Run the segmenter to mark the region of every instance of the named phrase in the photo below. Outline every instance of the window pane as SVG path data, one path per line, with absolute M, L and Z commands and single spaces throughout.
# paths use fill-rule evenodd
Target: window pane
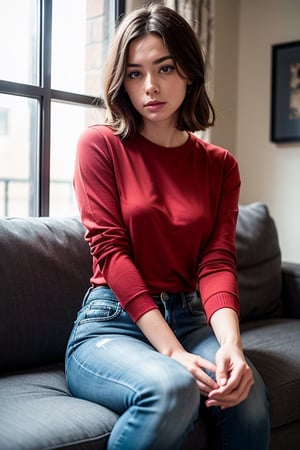
M 52 102 L 51 125 L 51 151 L 50 174 L 50 215 L 55 216 L 59 216 L 78 215 L 78 210 L 74 195 L 72 182 L 73 178 L 75 151 L 78 139 L 80 134 L 88 125 L 103 122 L 104 116 L 104 112 L 101 108 L 86 107 L 58 102 Z
M 0 136 L 7 136 L 8 134 L 9 113 L 9 109 L 0 107 Z
M 53 0 L 52 21 L 53 21 L 52 34 L 52 88 L 72 92 L 96 96 L 101 96 L 101 71 L 106 55 L 111 34 L 113 33 L 114 23 L 114 1 L 102 0 Z
M 38 19 L 39 15 L 38 0 L 0 0 L 1 13 L 0 14 L 0 52 L 1 70 L 0 79 L 36 85 L 39 83 L 37 66 L 38 68 Z
M 6 112 L 7 120 L 5 132 L 0 134 L 0 215 L 9 216 L 26 216 L 34 214 L 34 203 L 36 196 L 30 199 L 30 194 L 36 193 L 37 165 L 36 151 L 37 147 L 38 119 L 38 104 L 37 100 L 14 96 L 0 94 L 0 100 L 1 108 Z

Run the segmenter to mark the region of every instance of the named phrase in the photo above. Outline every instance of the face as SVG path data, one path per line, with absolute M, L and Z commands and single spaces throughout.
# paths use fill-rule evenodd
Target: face
M 152 123 L 161 124 L 168 126 L 176 126 L 178 111 L 185 97 L 188 81 L 181 76 L 176 69 L 174 62 L 160 37 L 154 34 L 150 34 L 136 39 L 130 43 L 127 67 L 124 82 L 125 89 L 133 105 L 143 118 L 144 128 Z

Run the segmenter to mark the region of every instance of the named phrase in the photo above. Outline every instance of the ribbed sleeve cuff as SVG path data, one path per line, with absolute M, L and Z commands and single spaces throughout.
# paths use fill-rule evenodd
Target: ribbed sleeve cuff
M 130 316 L 135 323 L 143 314 L 144 314 L 149 311 L 154 309 L 158 309 L 158 307 L 153 299 L 150 294 L 145 293 L 140 295 L 139 295 L 132 300 L 126 304 L 126 311 Z
M 208 323 L 210 323 L 210 320 L 213 314 L 220 309 L 225 308 L 229 308 L 235 310 L 239 317 L 240 312 L 240 308 L 239 299 L 230 293 L 225 292 L 221 292 L 213 295 L 209 297 L 203 306 L 206 314 Z

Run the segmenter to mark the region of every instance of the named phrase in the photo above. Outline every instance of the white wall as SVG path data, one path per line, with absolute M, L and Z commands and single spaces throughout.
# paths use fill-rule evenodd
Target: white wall
M 271 45 L 300 39 L 300 0 L 216 0 L 216 50 L 215 73 L 215 102 L 219 113 L 216 127 L 212 134 L 213 141 L 230 149 L 238 157 L 242 179 L 241 203 L 260 201 L 267 203 L 277 225 L 283 260 L 300 262 L 300 143 L 275 144 L 270 141 L 271 75 Z
M 263 201 L 267 203 L 278 227 L 282 256 L 284 260 L 300 262 L 300 142 L 291 144 L 275 144 L 270 141 L 271 74 L 271 45 L 300 39 L 300 0 L 241 0 L 240 7 L 238 71 L 237 140 L 237 156 L 239 161 L 243 183 L 241 198 L 242 203 L 254 201 Z

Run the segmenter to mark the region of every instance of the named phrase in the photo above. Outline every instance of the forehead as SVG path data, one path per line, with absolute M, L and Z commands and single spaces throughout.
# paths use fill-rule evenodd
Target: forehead
M 130 63 L 134 59 L 139 59 L 139 58 L 143 59 L 146 57 L 150 59 L 158 56 L 156 55 L 168 55 L 169 53 L 168 49 L 165 45 L 161 37 L 155 34 L 148 34 L 135 39 L 129 44 L 128 59 Z

